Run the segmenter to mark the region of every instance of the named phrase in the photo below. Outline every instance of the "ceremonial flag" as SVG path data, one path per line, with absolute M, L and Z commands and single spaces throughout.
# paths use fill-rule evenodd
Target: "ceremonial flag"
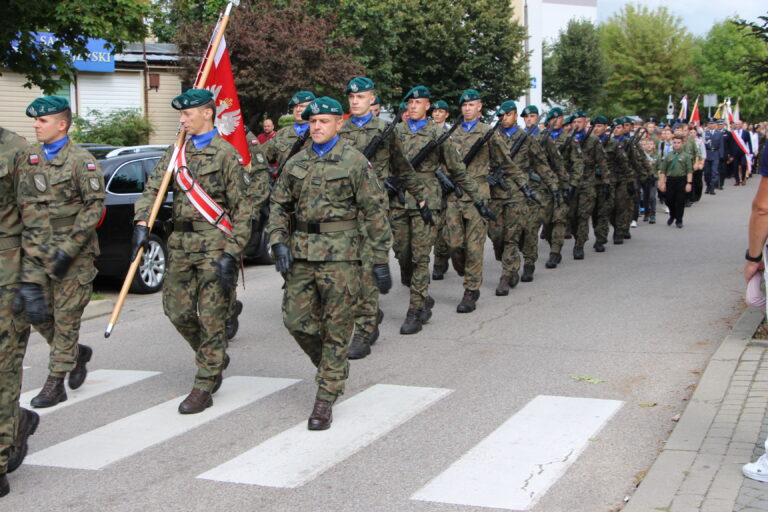
M 680 102 L 681 106 L 680 115 L 679 113 L 678 119 L 683 119 L 683 120 L 687 118 L 688 108 L 688 99 L 686 94 L 681 100 Z
M 199 87 L 207 89 L 213 93 L 216 106 L 216 116 L 214 124 L 221 136 L 236 148 L 240 156 L 242 165 L 249 165 L 250 157 L 239 100 L 236 89 L 229 56 L 225 40 L 222 36 L 221 42 L 213 59 L 213 65 L 205 83 Z M 204 63 L 210 56 L 211 45 L 209 45 L 205 58 L 201 64 L 201 70 Z M 214 32 L 218 31 L 218 26 Z
M 739 106 L 740 98 L 738 98 L 736 104 L 736 105 L 733 110 L 733 121 L 741 121 L 740 116 L 740 110 Z
M 700 120 L 700 116 L 698 106 L 698 102 L 699 96 L 697 96 L 690 118 L 689 123 L 695 123 L 699 126 L 701 124 Z
M 719 119 L 722 117 L 722 113 L 721 113 L 723 105 L 723 103 L 719 103 L 718 107 L 714 116 L 715 119 Z

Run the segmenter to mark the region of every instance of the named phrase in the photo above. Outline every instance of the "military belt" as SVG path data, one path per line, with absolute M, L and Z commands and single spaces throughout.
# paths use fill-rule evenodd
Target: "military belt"
M 205 221 L 174 221 L 173 227 L 173 231 L 181 233 L 194 232 L 204 231 L 213 229 L 217 229 L 215 226 Z
M 21 246 L 21 236 L 12 236 L 8 237 L 0 238 L 0 251 L 5 251 L 17 248 Z
M 50 223 L 52 228 L 56 229 L 60 229 L 66 227 L 74 225 L 76 217 L 76 214 L 68 217 L 54 218 L 50 219 Z
M 345 220 L 341 221 L 334 221 L 319 223 L 310 223 L 299 221 L 296 224 L 296 231 L 312 234 L 320 234 L 357 229 L 358 225 L 357 220 Z

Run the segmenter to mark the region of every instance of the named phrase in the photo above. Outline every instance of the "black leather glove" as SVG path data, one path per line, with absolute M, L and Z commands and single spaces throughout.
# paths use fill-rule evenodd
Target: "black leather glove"
M 488 181 L 489 186 L 493 187 L 499 185 L 499 183 L 495 176 L 496 175 L 492 172 L 486 176 L 487 183 Z
M 50 312 L 45 302 L 42 286 L 38 284 L 30 283 L 22 283 L 19 292 L 25 313 L 25 317 L 26 321 L 33 325 L 44 323 L 50 320 Z
M 389 177 L 384 179 L 384 184 L 387 191 L 389 197 L 392 198 L 397 197 L 398 193 L 400 187 L 399 178 L 393 177 Z
M 552 192 L 552 199 L 556 207 L 559 207 L 561 202 L 560 195 L 559 191 L 555 190 L 553 191 Z
M 603 183 L 599 185 L 600 191 L 603 198 L 604 199 L 608 199 L 610 196 L 610 185 L 606 183 Z
M 138 254 L 139 248 L 143 248 L 145 253 L 149 250 L 149 229 L 147 226 L 136 224 L 133 230 L 131 245 L 132 249 L 131 257 L 131 261 L 135 260 Z
M 425 200 L 424 206 L 419 207 L 419 211 L 422 218 L 425 224 L 433 226 L 435 225 L 432 212 Z
M 478 211 L 481 216 L 485 219 L 491 221 L 495 221 L 498 219 L 495 215 L 485 203 L 485 202 L 481 200 L 474 203 L 474 205 Z
M 56 249 L 53 256 L 52 263 L 52 271 L 54 276 L 58 278 L 63 278 L 66 274 L 72 263 L 73 259 L 69 256 L 61 249 Z
M 541 205 L 541 203 L 533 191 L 530 189 L 528 185 L 522 185 L 521 189 L 526 199 L 530 201 L 539 205 Z
M 234 257 L 227 253 L 223 253 L 215 263 L 216 268 L 215 273 L 221 284 L 224 289 L 232 289 L 236 286 L 237 272 L 238 268 L 237 261 Z
M 290 269 L 293 263 L 293 257 L 289 248 L 286 244 L 281 242 L 282 243 L 277 243 L 272 246 L 272 250 L 275 262 L 276 270 L 284 276 L 285 276 Z
M 636 192 L 636 188 L 634 180 L 630 180 L 627 184 L 627 191 L 629 195 L 633 196 Z
M 387 294 L 392 286 L 392 280 L 388 263 L 381 264 L 373 264 L 373 277 L 380 294 Z
M 435 174 L 442 189 L 444 194 L 448 195 L 456 189 L 455 185 L 442 170 L 436 170 Z

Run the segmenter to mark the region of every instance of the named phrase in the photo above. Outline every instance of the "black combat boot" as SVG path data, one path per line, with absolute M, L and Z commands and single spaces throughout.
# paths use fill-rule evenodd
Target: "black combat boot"
M 457 313 L 466 313 L 473 312 L 476 308 L 476 303 L 478 299 L 480 294 L 480 290 L 467 290 L 466 288 L 463 297 L 457 308 Z
M 545 268 L 552 269 L 557 268 L 558 264 L 562 261 L 562 257 L 560 253 L 551 252 L 548 260 L 545 264 Z
M 236 300 L 232 316 L 227 319 L 225 326 L 225 331 L 227 340 L 232 340 L 236 335 L 239 329 L 239 321 L 238 317 L 242 312 L 243 308 L 243 304 L 240 300 Z
M 371 353 L 370 344 L 366 336 L 362 333 L 356 332 L 353 337 L 348 352 L 348 358 L 352 360 L 364 358 Z
M 43 387 L 38 395 L 31 400 L 32 407 L 39 408 L 43 408 L 50 407 L 67 400 L 67 396 L 63 377 L 56 377 L 49 375 Z
M 629 230 L 627 230 L 627 231 L 623 233 L 623 239 L 628 240 L 632 238 Z
M 597 252 L 601 253 L 606 251 L 604 242 L 598 241 L 596 241 L 593 245 L 594 250 Z
M 624 238 L 622 234 L 616 231 L 614 231 L 613 238 L 613 244 L 618 245 L 620 245 L 624 243 Z
M 5 473 L 0 473 L 0 497 L 6 496 L 10 491 L 10 486 L 7 477 Z
M 222 370 L 219 374 L 215 376 L 214 381 L 214 386 L 211 392 L 212 395 L 217 392 L 221 386 L 223 382 L 223 370 L 227 369 L 230 363 L 230 359 L 229 355 L 225 354 L 224 358 L 224 362 Z
M 330 428 L 332 421 L 332 402 L 320 399 L 316 399 L 312 412 L 308 420 L 308 430 L 326 430 Z
M 34 434 L 39 424 L 40 418 L 38 414 L 25 408 L 20 408 L 20 417 L 18 429 L 14 442 L 14 447 L 7 464 L 7 473 L 11 473 L 17 469 L 22 463 L 28 451 L 28 437 Z
M 495 291 L 496 296 L 508 296 L 511 287 L 509 282 L 510 276 L 502 275 Z
M 435 299 L 428 295 L 423 306 L 421 316 L 421 320 L 422 324 L 427 324 L 432 315 L 432 309 L 435 304 Z
M 178 410 L 180 414 L 194 414 L 199 413 L 212 406 L 213 404 L 211 393 L 198 388 L 194 388 L 191 392 L 180 404 Z
M 421 320 L 423 312 L 421 309 L 409 309 L 407 313 L 406 318 L 400 329 L 400 334 L 404 335 L 408 335 L 418 333 L 422 328 L 422 320 Z
M 584 258 L 584 251 L 583 247 L 576 246 L 573 250 L 573 256 L 574 260 L 583 260 Z
M 432 279 L 435 280 L 443 280 L 445 272 L 448 270 L 448 264 L 447 262 L 443 264 L 433 264 Z
M 523 273 L 519 281 L 526 282 L 532 282 L 534 279 L 535 264 L 524 264 L 523 269 Z
M 83 383 L 87 375 L 87 370 L 86 363 L 90 361 L 92 356 L 92 349 L 86 345 L 78 344 L 78 354 L 75 368 L 69 373 L 68 382 L 70 389 L 74 390 L 79 388 Z

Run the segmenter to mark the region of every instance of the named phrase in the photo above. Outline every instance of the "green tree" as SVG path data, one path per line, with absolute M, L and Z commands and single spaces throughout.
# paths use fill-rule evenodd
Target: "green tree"
M 699 51 L 696 56 L 696 66 L 700 79 L 697 89 L 702 93 L 718 94 L 719 98 L 731 97 L 734 104 L 740 96 L 740 110 L 742 118 L 755 120 L 763 118 L 768 112 L 768 85 L 763 81 L 753 83 L 752 79 L 755 73 L 755 67 L 744 68 L 744 63 L 762 60 L 768 62 L 768 40 L 764 42 L 749 36 L 746 28 L 737 24 L 736 18 L 716 23 L 699 43 Z
M 692 90 L 696 80 L 693 63 L 694 39 L 681 24 L 680 18 L 673 16 L 665 6 L 652 10 L 640 5 L 627 4 L 619 13 L 612 15 L 600 28 L 601 45 L 610 69 L 601 111 L 610 116 L 632 114 L 659 116 L 666 111 L 668 95 L 678 98 Z
M 147 35 L 143 18 L 147 11 L 147 2 L 143 0 L 38 0 L 34 1 L 14 0 L 5 0 L 3 10 L 4 22 L 0 24 L 0 67 L 25 75 L 27 88 L 36 85 L 49 94 L 61 88 L 61 81 L 73 82 L 75 72 L 72 56 L 87 57 L 88 53 L 86 46 L 88 38 L 103 38 L 117 52 L 121 51 L 126 42 L 142 40 Z M 34 37 L 34 32 L 52 32 L 57 38 L 51 45 L 39 44 Z M 70 48 L 71 52 L 65 52 L 63 48 Z
M 604 86 L 608 76 L 608 67 L 600 43 L 600 37 L 596 27 L 589 19 L 570 20 L 565 31 L 560 31 L 558 39 L 552 44 L 545 47 L 543 63 L 543 96 L 559 103 L 567 103 L 575 107 L 585 108 L 596 107 L 604 92 Z
M 173 42 L 180 26 L 197 21 L 205 23 L 210 23 L 216 20 L 219 14 L 226 6 L 228 0 L 152 0 L 149 7 L 148 20 L 151 32 L 159 42 Z
M 120 146 L 130 146 L 147 144 L 150 136 L 154 130 L 149 120 L 137 109 L 126 109 L 105 113 L 95 110 L 88 111 L 88 119 L 77 116 L 73 119 L 74 129 L 72 133 L 73 139 L 80 142 L 99 143 Z

